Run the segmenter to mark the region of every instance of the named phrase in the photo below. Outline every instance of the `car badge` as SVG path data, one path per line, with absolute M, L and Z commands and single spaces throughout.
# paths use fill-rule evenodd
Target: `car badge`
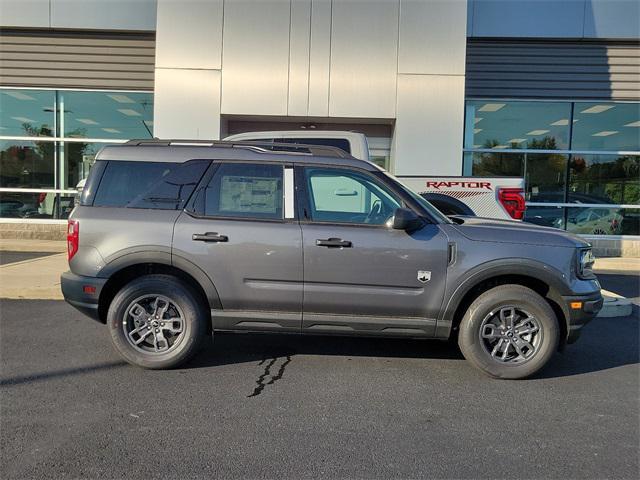
M 421 283 L 425 283 L 431 280 L 431 271 L 418 271 L 417 274 L 417 278 Z

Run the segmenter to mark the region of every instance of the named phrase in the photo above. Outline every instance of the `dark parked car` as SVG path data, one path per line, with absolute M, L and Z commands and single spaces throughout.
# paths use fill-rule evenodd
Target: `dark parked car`
M 565 232 L 509 220 L 496 221 L 474 217 L 457 217 L 452 221 L 378 167 L 332 147 L 301 146 L 231 142 L 186 143 L 155 140 L 102 148 L 68 223 L 69 271 L 62 275 L 62 289 L 67 302 L 108 326 L 115 348 L 129 362 L 146 368 L 166 368 L 182 364 L 196 352 L 205 336 L 219 331 L 247 331 L 456 339 L 466 359 L 494 378 L 523 378 L 541 369 L 558 349 L 576 340 L 581 329 L 603 305 L 599 284 L 591 270 L 593 259 L 588 243 Z

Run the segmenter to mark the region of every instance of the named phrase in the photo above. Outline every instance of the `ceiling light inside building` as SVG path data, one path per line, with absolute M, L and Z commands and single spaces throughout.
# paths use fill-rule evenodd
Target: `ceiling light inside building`
M 623 125 L 626 127 L 640 127 L 640 120 L 633 122 Z
M 550 125 L 555 126 L 565 126 L 569 124 L 569 120 L 567 119 L 561 119 L 557 121 L 550 124 Z
M 499 110 L 505 106 L 507 104 L 501 103 L 488 103 L 479 108 L 478 111 L 489 112 L 494 112 Z
M 21 92 L 11 91 L 6 91 L 2 93 L 4 93 L 7 95 L 19 100 L 35 100 L 35 98 Z
M 125 115 L 130 116 L 141 116 L 141 114 L 135 110 L 131 109 L 118 109 L 118 111 Z
M 496 149 L 505 149 L 510 147 L 507 145 L 496 145 L 491 148 Z
M 125 95 L 121 94 L 107 94 L 107 96 L 119 103 L 128 104 L 135 103 L 135 101 L 129 97 Z
M 526 135 L 535 136 L 542 135 L 549 132 L 549 130 L 545 130 L 539 129 L 541 130 L 533 130 L 527 133 L 526 134 Z
M 484 118 L 480 117 L 476 117 L 474 120 L 474 124 L 476 124 Z
M 102 128 L 103 131 L 110 133 L 114 133 L 114 134 L 118 133 L 122 133 L 121 131 L 114 128 Z
M 604 137 L 613 135 L 619 133 L 618 131 L 603 131 L 595 133 L 591 136 L 601 137 Z
M 35 120 L 25 117 L 19 116 L 15 116 L 10 118 L 20 122 L 25 123 L 34 123 L 35 121 Z
M 528 139 L 522 138 L 514 138 L 507 141 L 511 144 L 516 143 L 521 143 L 526 141 Z
M 595 105 L 591 107 L 581 111 L 580 113 L 587 114 L 595 114 L 603 112 L 615 107 L 612 105 Z
M 483 130 L 484 129 L 478 128 L 477 128 L 473 130 L 474 134 L 477 134 Z
M 99 123 L 91 119 L 85 118 L 77 118 L 76 120 L 81 123 L 88 125 L 98 125 Z

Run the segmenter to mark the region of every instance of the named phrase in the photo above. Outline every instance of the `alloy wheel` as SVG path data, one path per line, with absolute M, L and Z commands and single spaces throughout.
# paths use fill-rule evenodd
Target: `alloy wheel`
M 127 341 L 137 350 L 146 354 L 163 354 L 175 349 L 184 336 L 185 330 L 185 317 L 179 306 L 171 299 L 163 295 L 149 294 L 137 298 L 130 303 L 125 312 L 122 324 Z
M 482 346 L 492 359 L 500 363 L 514 364 L 526 362 L 536 355 L 542 342 L 543 332 L 539 321 L 527 311 L 515 306 L 504 306 L 489 313 L 484 319 L 481 325 L 479 335 Z

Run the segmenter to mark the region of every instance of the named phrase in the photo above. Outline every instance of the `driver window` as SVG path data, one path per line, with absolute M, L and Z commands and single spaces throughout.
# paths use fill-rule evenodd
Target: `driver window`
M 401 201 L 383 185 L 367 175 L 356 172 L 341 169 L 307 168 L 305 172 L 309 196 L 310 210 L 309 215 L 313 221 L 336 223 L 344 223 L 382 225 L 392 216 L 396 208 L 401 207 Z

